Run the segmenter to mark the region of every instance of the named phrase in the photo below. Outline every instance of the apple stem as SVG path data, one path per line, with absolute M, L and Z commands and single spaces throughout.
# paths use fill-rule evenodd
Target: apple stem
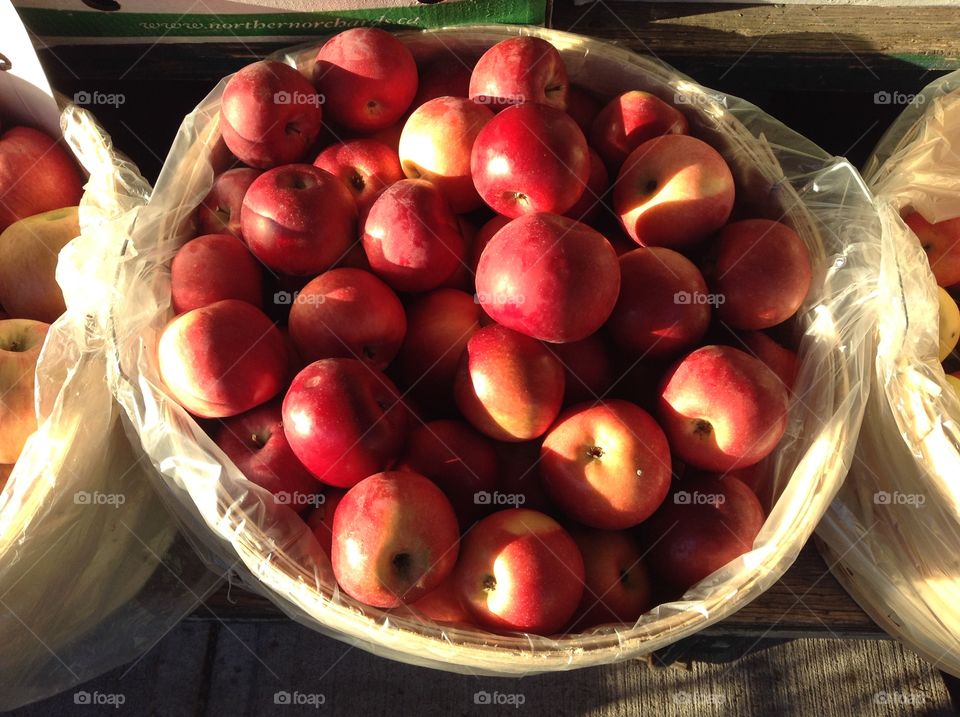
M 589 448 L 587 452 L 588 457 L 596 459 L 601 458 L 604 454 L 604 450 L 598 446 L 594 446 Z
M 701 435 L 709 435 L 712 431 L 712 426 L 709 422 L 702 419 L 697 419 L 694 423 L 694 433 Z
M 496 578 L 492 575 L 485 575 L 482 581 L 482 587 L 484 591 L 491 592 L 496 589 L 497 583 Z

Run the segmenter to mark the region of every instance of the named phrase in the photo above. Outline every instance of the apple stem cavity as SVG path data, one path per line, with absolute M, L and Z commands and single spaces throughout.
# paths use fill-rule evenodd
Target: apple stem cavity
M 586 451 L 589 458 L 595 459 L 599 459 L 604 455 L 604 451 L 601 447 L 597 446 L 593 446 Z
M 497 583 L 496 579 L 493 575 L 489 575 L 489 574 L 484 576 L 481 584 L 482 588 L 485 592 L 492 592 L 496 589 Z
M 412 568 L 412 560 L 409 553 L 404 552 L 402 553 L 397 553 L 393 558 L 391 562 L 396 572 L 405 579 L 409 579 Z
M 362 176 L 358 173 L 354 173 L 350 179 L 350 183 L 358 192 L 362 192 L 365 187 L 365 181 Z
M 694 422 L 694 433 L 699 436 L 709 436 L 712 432 L 712 425 L 708 421 L 701 419 L 696 419 Z
M 658 185 L 657 181 L 655 179 L 651 179 L 644 185 L 643 192 L 646 194 L 651 194 L 657 189 Z

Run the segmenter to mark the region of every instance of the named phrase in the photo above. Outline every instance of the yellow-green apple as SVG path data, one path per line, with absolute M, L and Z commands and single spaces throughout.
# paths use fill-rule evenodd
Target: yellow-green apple
M 566 113 L 553 107 L 535 104 L 522 104 L 505 109 L 485 125 L 474 141 L 471 157 L 471 171 L 475 187 L 484 201 L 496 212 L 512 218 L 538 212 L 564 213 L 571 209 L 582 196 L 590 174 L 590 162 L 587 144 L 582 131 Z
M 471 175 L 471 152 L 475 139 L 482 129 L 494 116 L 491 110 L 464 97 L 438 97 L 419 106 L 410 116 L 404 125 L 399 144 L 399 154 L 401 165 L 406 176 L 415 179 L 425 179 L 435 184 L 447 200 L 452 210 L 458 214 L 469 212 L 483 205 Z
M 464 605 L 456 583 L 452 574 L 438 586 L 409 606 L 427 618 L 435 622 L 450 623 L 460 625 L 467 625 L 472 624 L 473 620 L 471 615 Z
M 309 80 L 293 67 L 277 61 L 259 61 L 245 67 L 232 76 L 223 91 L 220 113 L 220 129 L 227 148 L 244 164 L 260 169 L 264 169 L 300 161 L 319 134 L 321 127 L 323 98 L 317 94 Z
M 212 187 L 197 209 L 197 223 L 200 234 L 230 234 L 241 238 L 241 209 L 244 196 L 251 183 L 261 174 L 259 170 L 247 167 L 237 167 L 226 171 L 215 177 Z
M 593 122 L 601 108 L 601 103 L 585 89 L 571 83 L 568 94 L 566 111 L 582 130 L 587 137 L 590 133 Z
M 908 211 L 904 217 L 905 223 L 916 235 L 929 261 L 930 267 L 939 286 L 949 287 L 960 284 L 960 217 L 945 220 L 935 223 L 930 223 L 920 213 Z
M 400 300 L 388 286 L 370 272 L 351 268 L 338 268 L 326 272 L 313 279 L 299 292 L 292 304 L 288 324 L 291 336 L 300 356 L 308 362 L 326 358 L 356 358 L 379 370 L 386 368 L 400 349 L 406 330 L 406 316 Z
M 564 404 L 569 405 L 603 397 L 614 381 L 614 363 L 605 342 L 599 333 L 578 341 L 547 346 L 557 357 L 563 365 L 565 374 L 565 385 Z
M 611 169 L 618 169 L 624 161 L 637 147 L 651 139 L 668 134 L 688 134 L 689 128 L 686 118 L 679 110 L 652 94 L 637 90 L 632 90 L 616 96 L 599 111 L 591 126 L 589 141 Z
M 363 225 L 363 246 L 373 272 L 396 290 L 407 292 L 423 292 L 437 287 L 444 283 L 463 261 L 465 248 L 457 219 L 439 189 L 430 182 L 420 179 L 405 179 L 395 183 L 381 193 L 372 204 Z
M 336 510 L 347 491 L 342 489 L 328 488 L 322 493 L 322 500 L 308 516 L 307 524 L 322 547 L 326 555 L 331 556 L 332 549 L 333 522 Z
M 565 215 L 582 222 L 588 222 L 596 217 L 604 206 L 603 200 L 609 188 L 609 176 L 606 168 L 602 160 L 595 150 L 589 148 L 590 167 L 589 176 L 582 195 L 575 205 L 565 212 Z
M 486 313 L 498 323 L 540 340 L 559 343 L 583 339 L 600 328 L 613 310 L 620 288 L 620 270 L 614 249 L 602 235 L 586 225 L 565 217 L 548 214 L 532 214 L 515 219 L 496 233 L 484 249 L 478 265 L 476 280 L 477 296 Z
M 494 631 L 511 631 L 550 635 L 559 632 L 575 613 L 583 594 L 584 562 L 576 544 L 565 529 L 551 517 L 536 511 L 515 508 L 497 512 L 481 520 L 462 540 L 461 557 L 454 574 L 461 596 L 473 616 L 482 626 Z
M 407 110 L 417 92 L 418 74 L 416 64 L 408 48 L 394 36 L 381 29 L 364 27 L 350 29 L 333 36 L 322 46 L 317 55 L 314 71 L 314 84 L 325 99 L 324 107 L 328 118 L 345 128 L 370 134 L 396 123 Z
M 957 303 L 944 288 L 938 286 L 938 312 L 939 360 L 943 361 L 952 353 L 960 338 L 960 308 Z M 16 314 L 17 312 L 11 309 Z
M 692 352 L 676 363 L 666 374 L 660 388 L 658 402 L 660 423 L 668 438 L 672 454 L 689 465 L 709 471 L 723 472 L 752 465 L 771 453 L 785 432 L 787 421 L 788 393 L 781 379 L 760 360 L 732 347 L 706 346 Z
M 402 451 L 408 428 L 408 413 L 395 386 L 385 375 L 357 359 L 333 358 L 320 360 L 308 365 L 292 381 L 283 402 L 283 423 L 286 436 L 294 453 L 313 475 L 325 484 L 340 488 L 349 488 L 368 476 L 392 467 Z
M 34 405 L 35 369 L 49 327 L 46 323 L 24 319 L 0 319 L 0 464 L 15 464 L 27 439 L 38 428 Z
M 157 346 L 160 375 L 173 398 L 190 413 L 203 418 L 224 418 L 243 413 L 273 398 L 285 384 L 288 362 L 284 340 L 278 329 L 262 311 L 249 303 L 234 299 L 226 299 L 180 314 L 164 327 Z
M 772 327 L 791 317 L 798 309 L 807 295 L 812 279 L 812 270 L 808 252 L 801 238 L 790 228 L 779 222 L 763 219 L 750 219 L 731 223 L 723 228 L 711 249 L 704 273 L 711 290 L 715 294 L 718 318 L 736 329 L 757 330 Z
M 438 485 L 451 502 L 461 527 L 464 531 L 489 510 L 489 504 L 482 499 L 482 493 L 492 494 L 497 488 L 497 458 L 492 442 L 461 421 L 453 420 L 437 420 L 419 425 L 410 433 L 405 453 L 398 464 L 399 468 L 422 474 Z
M 635 536 L 627 531 L 611 531 L 583 528 L 578 526 L 569 530 L 582 555 L 585 569 L 584 591 L 574 620 L 568 627 L 569 632 L 585 630 L 598 625 L 610 623 L 633 623 L 644 613 L 652 607 L 652 590 L 650 576 L 643 558 L 643 548 Z
M 171 298 L 174 311 L 178 314 L 208 305 L 224 299 L 235 299 L 248 302 L 258 308 L 262 308 L 262 274 L 260 265 L 240 239 L 231 234 L 208 234 L 189 241 L 178 250 L 171 263 Z
M 65 311 L 64 297 L 55 276 L 60 250 L 80 234 L 78 207 L 64 207 L 21 219 L 13 223 L 0 233 L 0 303 L 11 316 L 52 323 Z
M 637 147 L 624 161 L 614 185 L 613 200 L 614 209 L 626 231 L 634 241 L 643 246 L 685 247 L 700 241 L 719 229 L 727 222 L 733 207 L 735 188 L 732 173 L 722 156 L 707 143 L 686 135 L 670 134 L 654 138 Z
M 481 308 L 468 293 L 452 289 L 437 289 L 422 296 L 409 306 L 407 314 L 407 331 L 397 361 L 403 384 L 419 397 L 444 400 L 452 394 L 455 376 L 468 341 L 475 331 L 480 328 Z
M 0 134 L 0 232 L 15 221 L 54 209 L 78 205 L 83 191 L 83 179 L 73 159 L 53 138 L 41 131 L 28 127 L 14 127 Z
M 289 506 L 299 513 L 314 506 L 322 486 L 299 461 L 293 453 L 284 433 L 280 400 L 273 400 L 243 414 L 221 421 L 212 434 L 213 440 L 248 480 L 272 493 L 277 503 Z
M 708 477 L 682 480 L 657 513 L 642 525 L 641 532 L 648 549 L 646 561 L 655 577 L 675 588 L 684 591 L 751 549 L 764 521 L 764 511 L 755 494 L 740 481 L 730 476 L 722 478 Z
M 608 333 L 617 347 L 634 358 L 656 358 L 674 355 L 697 344 L 705 335 L 710 324 L 712 312 L 705 279 L 697 267 L 687 258 L 674 250 L 662 247 L 641 247 L 620 256 L 621 281 L 619 297 L 607 324 Z
M 469 86 L 469 97 L 475 102 L 489 106 L 496 111 L 508 106 L 524 103 L 540 103 L 561 110 L 566 110 L 569 83 L 564 62 L 558 51 L 546 40 L 528 36 L 522 36 L 501 41 L 489 48 L 480 58 L 473 69 Z
M 750 353 L 765 363 L 780 379 L 788 391 L 792 391 L 798 370 L 798 358 L 795 352 L 780 345 L 764 332 L 756 331 L 754 332 L 743 332 L 739 336 Z M 957 320 L 960 322 L 960 315 Z
M 408 471 L 388 471 L 369 476 L 352 487 L 342 499 L 334 515 L 331 560 L 338 584 L 350 596 L 370 606 L 388 608 L 416 601 L 438 586 L 452 573 L 458 557 L 459 531 L 453 509 L 441 490 L 424 476 Z
M 333 143 L 326 148 L 315 158 L 313 165 L 339 178 L 352 193 L 358 207 L 362 209 L 368 208 L 379 192 L 394 182 L 404 178 L 403 170 L 396 150 L 378 140 L 366 138 L 362 138 Z
M 350 192 L 341 181 L 328 172 L 308 164 L 287 164 L 264 172 L 250 185 L 243 199 L 241 214 L 241 229 L 243 238 L 254 255 L 269 268 L 282 273 L 303 276 L 315 275 L 328 269 L 346 254 L 355 240 L 357 221 L 357 206 Z
M 435 57 L 421 64 L 419 68 L 419 83 L 417 93 L 410 107 L 415 109 L 427 102 L 438 97 L 469 97 L 469 88 L 472 71 L 472 67 L 464 61 L 463 57 L 450 58 L 445 49 Z
M 670 452 L 666 437 L 656 422 L 647 412 L 630 402 L 615 399 L 594 403 L 590 402 L 577 405 L 562 413 L 546 436 L 541 450 L 540 475 L 547 493 L 565 514 L 584 525 L 607 530 L 623 529 L 637 525 L 654 513 L 668 493 L 672 477 Z
M 562 405 L 564 390 L 564 370 L 557 358 L 539 341 L 497 324 L 491 324 L 474 332 L 467 343 L 454 383 L 455 401 L 463 416 L 479 431 L 497 440 L 523 442 L 543 435 L 557 416 Z

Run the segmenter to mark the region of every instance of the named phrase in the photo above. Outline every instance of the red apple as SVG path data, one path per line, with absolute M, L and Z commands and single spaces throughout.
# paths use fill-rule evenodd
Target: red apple
M 243 413 L 273 398 L 285 384 L 288 361 L 283 338 L 277 328 L 259 309 L 244 301 L 227 299 L 179 315 L 168 324 L 161 334 L 157 348 L 160 375 L 173 398 L 190 413 L 203 418 L 224 418 Z
M 490 48 L 482 55 L 473 70 L 469 86 L 469 98 L 479 104 L 489 105 L 495 111 L 508 106 L 524 103 L 538 103 L 551 106 L 562 111 L 566 109 L 569 86 L 565 65 L 558 51 L 546 40 L 529 36 L 522 36 L 501 41 Z
M 393 360 L 400 348 L 406 331 L 406 316 L 402 305 L 394 292 L 373 274 L 359 269 L 341 268 L 325 272 L 308 283 L 299 293 L 291 308 L 289 319 L 289 331 L 300 356 L 309 362 L 325 358 L 356 358 L 377 369 L 384 369 Z
M 578 528 L 569 530 L 582 555 L 585 569 L 584 590 L 575 620 L 569 627 L 570 631 L 581 631 L 606 623 L 625 623 L 632 624 L 644 613 L 652 607 L 652 588 L 649 573 L 643 560 L 643 548 L 632 534 L 626 531 L 608 531 Z
M 511 218 L 538 212 L 564 213 L 571 209 L 581 197 L 590 175 L 590 162 L 586 140 L 576 123 L 562 111 L 545 105 L 523 104 L 506 109 L 486 124 L 477 136 L 472 148 L 471 170 L 475 187 L 485 202 L 495 211 Z
M 427 618 L 435 622 L 465 625 L 472 623 L 472 617 L 464 605 L 452 574 L 438 586 L 422 597 L 409 605 Z
M 347 253 L 355 239 L 357 220 L 356 202 L 343 183 L 328 172 L 306 164 L 293 164 L 277 167 L 260 175 L 250 186 L 244 197 L 241 214 L 242 235 L 253 254 L 268 267 L 282 273 L 305 276 L 318 274 L 330 268 Z
M 511 219 L 502 215 L 495 215 L 482 226 L 477 232 L 471 245 L 469 255 L 469 262 L 470 268 L 474 276 L 479 263 L 480 256 L 488 243 L 498 231 L 512 221 Z
M 650 415 L 634 404 L 620 400 L 610 400 L 592 404 L 580 404 L 563 413 L 547 434 L 541 450 L 540 474 L 546 491 L 566 515 L 587 526 L 611 530 L 633 527 L 646 519 L 656 510 L 668 493 L 672 476 L 670 451 L 664 433 Z
M 448 500 L 430 480 L 414 472 L 391 471 L 376 474 L 362 480 L 349 490 L 338 506 L 333 520 L 332 565 L 338 584 L 350 596 L 368 605 L 381 608 L 389 608 L 416 601 L 441 584 L 453 570 L 457 560 L 459 536 L 456 518 Z
M 530 440 L 544 434 L 558 414 L 562 404 L 564 388 L 564 375 L 562 365 L 540 342 L 497 324 L 493 324 L 475 331 L 467 343 L 454 384 L 454 395 L 458 407 L 466 419 L 478 430 L 497 440 L 519 442 Z
M 321 486 L 294 455 L 284 434 L 282 420 L 281 401 L 275 400 L 242 414 L 221 422 L 212 435 L 213 440 L 249 481 L 271 492 L 278 503 L 288 505 L 299 513 L 315 505 Z
M 467 213 L 483 205 L 471 175 L 471 151 L 476 137 L 494 115 L 490 110 L 465 98 L 455 97 L 438 97 L 418 107 L 406 121 L 400 138 L 399 149 L 400 162 L 407 177 L 415 179 L 425 179 L 433 183 L 442 193 L 455 213 Z
M 945 220 L 931 224 L 921 214 L 907 210 L 903 218 L 908 227 L 914 232 L 927 256 L 937 284 L 944 287 L 950 287 L 960 283 L 960 217 Z
M 510 509 L 495 513 L 483 519 L 465 536 L 461 548 L 461 558 L 454 574 L 461 595 L 473 615 L 481 625 L 491 630 L 525 632 L 547 635 L 555 634 L 570 620 L 578 606 L 583 592 L 584 564 L 579 550 L 570 535 L 553 519 L 542 513 L 524 509 Z
M 179 314 L 226 299 L 237 299 L 262 309 L 262 277 L 260 265 L 240 240 L 232 234 L 208 234 L 189 241 L 178 250 L 171 263 L 171 300 L 174 311 Z
M 614 208 L 628 234 L 640 245 L 680 247 L 697 243 L 724 225 L 732 212 L 735 191 L 733 176 L 723 157 L 706 142 L 685 135 L 669 134 L 649 140 L 635 149 L 624 162 L 614 185 L 613 196 Z
M 320 132 L 322 118 L 321 99 L 308 79 L 296 69 L 277 61 L 259 61 L 245 67 L 232 76 L 223 91 L 220 113 L 220 129 L 227 148 L 243 163 L 260 169 L 264 169 L 301 160 Z
M 547 346 L 557 357 L 563 365 L 565 373 L 565 388 L 564 403 L 568 405 L 601 398 L 614 382 L 614 363 L 605 343 L 598 333 L 578 341 Z
M 474 288 L 476 266 L 470 264 L 477 233 L 476 227 L 462 215 L 457 215 L 457 221 L 464 244 L 464 259 L 441 286 L 445 288 L 452 288 L 472 293 Z
M 798 358 L 796 353 L 780 345 L 766 334 L 759 331 L 742 333 L 740 337 L 750 353 L 767 365 L 780 379 L 788 391 L 792 391 L 798 370 Z
M 731 223 L 721 231 L 713 247 L 705 274 L 711 289 L 717 297 L 717 313 L 720 319 L 736 329 L 756 330 L 772 327 L 791 317 L 798 309 L 807 295 L 812 279 L 812 271 L 808 252 L 802 240 L 792 229 L 781 223 L 764 219 L 752 219 Z
M 689 130 L 688 122 L 679 110 L 650 93 L 634 90 L 619 95 L 610 101 L 597 115 L 592 124 L 589 136 L 590 143 L 611 168 L 619 168 L 632 151 L 650 139 L 667 134 L 687 134 Z
M 419 73 L 419 87 L 411 106 L 414 110 L 432 99 L 440 97 L 469 97 L 469 86 L 472 72 L 472 68 L 459 57 L 452 57 L 443 50 L 438 56 L 421 65 Z
M 590 167 L 589 176 L 580 199 L 564 214 L 581 222 L 586 222 L 594 218 L 604 207 L 603 199 L 609 188 L 609 176 L 601 158 L 593 149 L 589 149 Z
M 0 134 L 0 233 L 15 221 L 47 211 L 79 204 L 83 191 L 83 179 L 73 159 L 53 138 L 41 131 L 27 127 L 14 127 Z
M 36 365 L 49 328 L 47 323 L 24 319 L 2 319 L 0 323 L 0 464 L 14 464 L 19 457 L 28 438 L 38 428 L 35 410 L 35 377 Z
M 606 321 L 614 307 L 620 287 L 620 272 L 615 251 L 603 236 L 588 226 L 567 218 L 548 214 L 535 214 L 516 219 L 499 231 L 484 249 L 478 265 L 476 283 L 479 300 L 487 314 L 497 322 L 532 337 L 551 342 L 577 341 L 595 332 Z
M 674 493 L 657 513 L 643 525 L 642 533 L 649 548 L 646 560 L 656 577 L 676 588 L 686 590 L 751 549 L 764 521 L 764 512 L 757 498 L 749 488 L 737 479 L 729 476 L 721 479 L 711 477 L 681 481 Z
M 593 122 L 601 107 L 601 103 L 591 94 L 586 90 L 572 83 L 569 89 L 566 110 L 587 137 L 590 133 Z
M 487 512 L 485 503 L 477 498 L 478 493 L 492 493 L 497 487 L 497 461 L 492 442 L 461 421 L 451 420 L 438 420 L 419 425 L 409 436 L 406 451 L 399 464 L 405 470 L 409 470 L 426 476 L 440 487 L 451 502 L 462 529 L 466 529 Z
M 407 332 L 397 361 L 404 385 L 411 388 L 418 396 L 426 394 L 431 397 L 447 397 L 452 393 L 454 380 L 462 355 L 471 336 L 479 328 L 482 311 L 471 295 L 452 289 L 437 289 L 421 297 L 409 306 L 407 317 Z
M 504 442 L 498 441 L 494 443 L 499 471 L 497 491 L 498 495 L 497 508 L 520 507 L 555 515 L 558 511 L 545 492 L 539 477 L 540 449 L 542 439 L 525 442 Z M 495 504 L 491 497 L 491 505 Z
M 395 183 L 380 194 L 371 207 L 363 226 L 363 243 L 372 271 L 397 291 L 420 292 L 435 288 L 444 283 L 463 261 L 465 248 L 457 220 L 443 196 L 436 186 L 425 180 L 406 179 Z
M 261 174 L 259 170 L 246 167 L 238 167 L 224 172 L 215 177 L 212 187 L 197 209 L 197 221 L 200 234 L 230 234 L 241 238 L 241 211 L 243 198 L 250 185 Z
M 396 150 L 378 140 L 362 138 L 333 143 L 325 148 L 314 160 L 314 166 L 329 172 L 341 180 L 352 193 L 358 208 L 367 209 L 382 189 L 405 177 Z
M 395 153 L 399 153 L 399 143 L 404 123 L 402 120 L 383 129 L 368 135 L 368 138 L 379 142 L 385 145 Z
M 321 48 L 316 58 L 314 81 L 317 89 L 324 97 L 327 117 L 343 127 L 360 132 L 371 133 L 386 128 L 399 120 L 408 109 L 417 91 L 418 79 L 417 67 L 411 53 L 403 43 L 392 35 L 380 29 L 364 27 L 350 29 L 333 36 Z
M 619 297 L 607 325 L 610 336 L 618 348 L 633 357 L 654 358 L 674 355 L 700 342 L 709 327 L 712 313 L 704 277 L 691 261 L 676 251 L 660 247 L 642 247 L 620 256 L 621 281 Z
M 356 359 L 334 358 L 317 361 L 304 368 L 292 381 L 283 403 L 284 430 L 293 451 L 312 474 L 324 483 L 335 487 L 349 488 L 368 476 L 390 468 L 400 455 L 407 432 L 408 414 L 394 385 L 385 375 Z
M 333 523 L 336 511 L 347 491 L 333 488 L 328 488 L 323 492 L 321 501 L 308 517 L 307 524 L 328 557 L 332 554 Z
M 735 348 L 719 346 L 707 346 L 694 351 L 675 364 L 663 380 L 658 399 L 660 422 L 668 438 L 673 455 L 689 465 L 709 471 L 723 472 L 748 466 L 761 460 L 771 453 L 785 432 L 787 421 L 788 395 L 781 380 L 763 362 Z

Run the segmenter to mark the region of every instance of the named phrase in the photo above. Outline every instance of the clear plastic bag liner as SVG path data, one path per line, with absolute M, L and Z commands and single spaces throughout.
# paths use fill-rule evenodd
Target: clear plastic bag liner
M 147 651 L 218 582 L 181 537 L 146 475 L 154 470 L 140 448 L 130 443 L 120 421 L 120 412 L 107 383 L 106 352 L 94 318 L 108 303 L 108 297 L 91 289 L 109 286 L 105 276 L 95 280 L 97 261 L 109 238 L 123 234 L 135 209 L 145 203 L 151 189 L 132 164 L 113 150 L 111 143 L 87 111 L 69 104 L 60 115 L 64 139 L 89 175 L 81 207 L 82 235 L 63 249 L 57 273 L 69 309 L 50 329 L 36 372 L 36 407 L 40 429 L 29 439 L 0 497 L 0 709 L 7 710 L 52 695 L 133 659 Z
M 409 609 L 386 611 L 368 608 L 336 590 L 328 562 L 298 516 L 245 479 L 189 415 L 166 394 L 158 374 L 155 349 L 159 332 L 170 318 L 169 263 L 178 246 L 193 236 L 191 214 L 210 187 L 222 150 L 218 140 L 218 109 L 226 78 L 184 119 L 150 201 L 128 234 L 110 243 L 124 252 L 102 261 L 120 264 L 109 318 L 113 388 L 127 415 L 129 428 L 142 444 L 154 466 L 159 489 L 171 496 L 188 531 L 205 546 L 217 565 L 232 564 L 246 587 L 269 598 L 294 619 L 319 631 L 372 652 L 409 663 L 465 673 L 519 675 L 607 663 L 652 652 L 730 615 L 769 587 L 790 566 L 837 491 L 849 466 L 867 395 L 879 254 L 879 223 L 870 196 L 852 165 L 833 157 L 750 104 L 705 89 L 665 65 L 612 44 L 540 28 L 484 27 L 401 34 L 416 56 L 476 57 L 497 41 L 522 33 L 548 38 L 563 54 L 572 81 L 606 96 L 632 89 L 646 89 L 681 107 L 691 121 L 693 133 L 717 147 L 731 164 L 738 184 L 737 216 L 782 219 L 804 237 L 814 263 L 814 286 L 796 321 L 801 363 L 787 434 L 767 465 L 773 477 L 775 501 L 752 550 L 692 588 L 683 599 L 656 607 L 631 626 L 607 626 L 570 636 L 495 635 L 474 629 L 432 623 Z M 274 56 L 309 72 L 317 45 L 311 44 Z
M 938 355 L 938 312 L 937 285 L 919 240 L 900 218 L 900 210 L 909 206 L 933 223 L 960 216 L 960 73 L 952 73 L 927 86 L 888 129 L 865 166 L 864 177 L 874 192 L 883 225 L 878 303 L 880 310 L 873 388 L 866 410 L 862 434 L 849 477 L 818 529 L 819 543 L 839 580 L 879 625 L 946 672 L 960 677 L 960 402 L 946 380 Z

